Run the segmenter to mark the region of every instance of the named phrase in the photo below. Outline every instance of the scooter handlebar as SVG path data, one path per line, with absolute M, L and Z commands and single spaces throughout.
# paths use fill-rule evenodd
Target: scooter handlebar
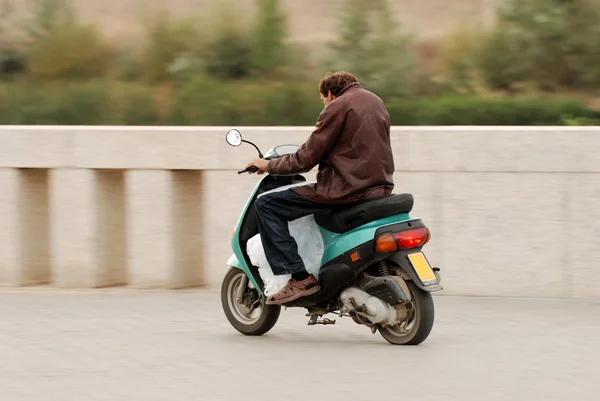
M 259 170 L 258 168 L 254 166 L 250 166 L 250 167 L 240 171 L 238 171 L 238 174 L 242 174 L 247 172 L 254 173 L 258 172 Z M 270 160 L 275 159 L 281 157 L 278 155 L 272 155 L 274 156 L 265 157 L 264 160 Z
M 247 173 L 245 172 L 255 173 L 259 171 L 259 169 L 258 168 L 254 166 L 251 166 L 243 170 L 239 171 L 238 170 L 238 174 Z

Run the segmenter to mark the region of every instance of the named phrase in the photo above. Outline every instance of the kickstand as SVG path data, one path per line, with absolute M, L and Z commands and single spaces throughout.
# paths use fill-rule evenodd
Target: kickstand
M 320 316 L 314 315 L 309 319 L 308 325 L 310 326 L 318 324 L 326 325 L 331 324 L 335 324 L 336 322 L 335 320 L 331 320 L 327 318 L 325 318 L 322 320 L 318 320 L 318 317 Z

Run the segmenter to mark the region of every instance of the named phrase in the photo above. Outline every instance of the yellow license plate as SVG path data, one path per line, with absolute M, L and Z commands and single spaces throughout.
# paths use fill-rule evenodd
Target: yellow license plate
M 431 281 L 438 281 L 431 267 L 428 262 L 423 253 L 419 252 L 408 255 L 408 257 L 419 278 L 423 283 L 427 283 Z

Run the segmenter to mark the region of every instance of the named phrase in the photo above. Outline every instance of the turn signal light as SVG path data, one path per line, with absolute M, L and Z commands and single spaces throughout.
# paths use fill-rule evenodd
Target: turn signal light
M 423 227 L 424 228 L 419 228 L 401 232 L 394 234 L 395 239 L 399 248 L 402 249 L 409 249 L 425 245 L 429 241 L 430 237 L 430 232 L 427 228 Z
M 398 249 L 395 239 L 391 233 L 387 233 L 377 238 L 376 243 L 376 252 L 392 252 Z

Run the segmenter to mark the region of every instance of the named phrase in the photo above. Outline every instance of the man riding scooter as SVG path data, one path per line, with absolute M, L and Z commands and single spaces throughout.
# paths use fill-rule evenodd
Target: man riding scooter
M 394 163 L 390 140 L 390 118 L 383 101 L 373 93 L 363 88 L 356 77 L 348 72 L 341 71 L 326 75 L 319 85 L 320 94 L 325 107 L 318 118 L 315 129 L 298 151 L 272 160 L 257 159 L 246 165 L 257 167 L 259 175 L 265 173 L 286 175 L 306 172 L 319 165 L 316 184 L 299 186 L 283 191 L 267 194 L 257 199 L 255 204 L 263 248 L 274 275 L 292 274 L 291 278 L 285 287 L 267 299 L 267 304 L 284 304 L 320 291 L 320 287 L 316 278 L 307 272 L 294 239 L 289 233 L 288 222 L 309 215 L 329 210 L 334 206 L 372 199 L 391 194 L 394 187 L 393 177 Z

